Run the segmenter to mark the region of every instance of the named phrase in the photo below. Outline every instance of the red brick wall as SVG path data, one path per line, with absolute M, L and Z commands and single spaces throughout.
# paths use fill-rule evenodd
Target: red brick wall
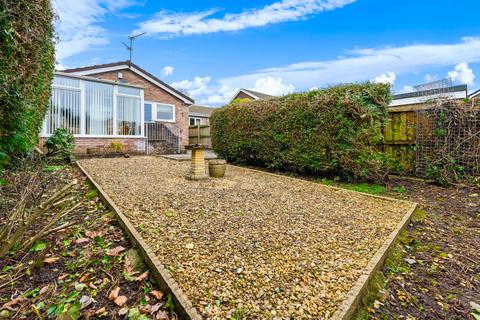
M 120 141 L 122 142 L 124 147 L 123 151 L 134 154 L 137 153 L 145 153 L 146 138 L 104 138 L 82 137 L 75 137 L 75 145 L 74 154 L 86 154 L 86 149 L 91 148 L 98 147 L 100 150 L 100 152 L 108 152 L 110 144 L 113 141 L 117 142 Z M 47 138 L 41 137 L 39 143 L 40 147 L 42 148 Z
M 168 127 L 170 127 L 175 134 L 178 127 L 181 131 L 180 143 L 182 148 L 188 144 L 189 108 L 183 101 L 175 97 L 166 91 L 158 87 L 130 70 L 121 70 L 124 80 L 131 84 L 144 86 L 144 99 L 150 101 L 155 102 L 166 103 L 175 105 L 175 123 L 166 123 Z M 117 81 L 117 75 L 119 71 L 112 71 L 88 76 L 106 80 Z

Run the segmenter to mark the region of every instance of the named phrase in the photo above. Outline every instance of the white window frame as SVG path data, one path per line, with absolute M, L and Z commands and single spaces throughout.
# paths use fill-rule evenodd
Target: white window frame
M 189 116 L 189 126 L 197 126 L 197 124 L 191 125 L 190 123 L 190 119 L 195 119 L 195 123 L 198 119 L 200 123 L 199 123 L 201 126 L 202 119 L 201 117 L 191 116 Z
M 148 103 L 152 105 L 152 118 L 151 116 L 152 121 L 161 122 L 176 123 L 176 108 L 174 104 L 165 103 L 156 101 L 151 101 L 145 100 L 143 104 Z M 168 106 L 172 107 L 172 115 L 173 119 L 172 120 L 158 119 L 157 116 L 157 104 Z M 145 108 L 146 107 L 143 107 L 143 111 Z
M 141 138 L 145 137 L 144 114 L 144 91 L 143 87 L 131 86 L 140 89 L 140 95 L 132 95 L 120 93 L 118 91 L 118 87 L 123 85 L 116 84 L 108 81 L 101 80 L 95 81 L 97 79 L 82 79 L 76 75 L 72 77 L 80 80 L 80 88 L 62 86 L 53 84 L 52 83 L 52 88 L 66 89 L 71 90 L 80 91 L 80 134 L 74 134 L 74 137 L 83 138 Z M 86 134 L 86 125 L 85 127 L 86 111 L 85 85 L 84 81 L 92 81 L 112 84 L 114 88 L 113 93 L 113 135 L 92 135 Z M 140 134 L 136 135 L 117 135 L 117 96 L 140 98 Z M 45 117 L 40 137 L 49 138 L 52 134 L 46 133 L 46 117 Z M 59 76 L 68 77 L 67 75 L 59 74 Z

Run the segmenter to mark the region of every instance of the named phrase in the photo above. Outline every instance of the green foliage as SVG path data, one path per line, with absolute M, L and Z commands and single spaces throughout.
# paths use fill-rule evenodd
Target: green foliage
M 54 31 L 52 23 L 54 15 L 49 0 L 40 0 L 36 1 L 26 0 L 0 0 L 0 102 L 0 171 L 8 164 L 12 156 L 29 151 L 37 144 L 39 134 L 48 105 L 55 62 L 54 57 L 54 44 L 53 39 Z
M 124 147 L 123 143 L 120 141 L 111 141 L 110 145 L 110 149 L 115 152 L 119 152 L 123 151 Z
M 378 195 L 382 194 L 386 192 L 386 187 L 381 185 L 364 183 L 361 183 L 357 184 L 341 184 L 340 187 L 359 192 L 367 193 L 371 194 Z
M 64 128 L 59 128 L 55 130 L 53 135 L 49 137 L 44 146 L 48 149 L 48 155 L 51 156 L 58 157 L 62 159 L 68 159 L 72 153 L 74 148 L 74 136 Z
M 347 180 L 383 180 L 387 173 L 388 157 L 377 148 L 383 141 L 381 129 L 387 118 L 387 106 L 391 99 L 390 85 L 365 83 L 341 85 L 321 90 L 289 95 L 279 98 L 248 102 L 236 102 L 216 110 L 211 117 L 212 144 L 215 152 L 228 161 L 251 165 L 262 166 L 275 170 L 283 170 L 329 176 L 340 176 Z

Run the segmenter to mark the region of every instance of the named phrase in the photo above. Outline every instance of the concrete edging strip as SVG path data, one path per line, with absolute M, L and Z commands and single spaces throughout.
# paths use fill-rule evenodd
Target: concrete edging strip
M 188 298 L 169 273 L 160 262 L 154 253 L 146 243 L 141 236 L 128 219 L 116 205 L 112 200 L 81 164 L 77 160 L 76 164 L 98 192 L 100 197 L 106 206 L 116 214 L 119 224 L 126 233 L 135 246 L 139 249 L 141 255 L 163 293 L 170 293 L 177 313 L 184 319 L 198 320 L 203 319 Z

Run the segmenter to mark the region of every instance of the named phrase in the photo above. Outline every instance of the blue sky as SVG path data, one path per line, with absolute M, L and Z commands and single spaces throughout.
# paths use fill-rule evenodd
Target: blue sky
M 243 87 L 277 95 L 340 83 L 371 80 L 392 83 L 396 93 L 412 91 L 411 86 L 448 77 L 456 84 L 468 84 L 470 92 L 480 87 L 480 47 L 480 25 L 478 21 L 480 0 L 407 0 L 399 1 L 363 0 L 264 0 L 242 1 L 238 0 L 170 1 L 136 0 L 53 0 L 59 18 L 56 23 L 58 36 L 57 59 L 60 67 L 74 67 L 125 60 L 128 54 L 121 42 L 126 41 L 127 35 L 148 32 L 135 42 L 134 62 L 169 83 L 192 96 L 198 104 L 217 106 L 226 103 L 239 87 Z

